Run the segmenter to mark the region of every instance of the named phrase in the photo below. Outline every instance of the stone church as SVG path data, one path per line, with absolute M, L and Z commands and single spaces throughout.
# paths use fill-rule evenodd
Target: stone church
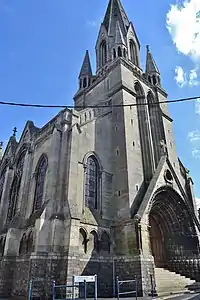
M 33 279 L 36 296 L 50 296 L 52 279 L 59 283 L 71 283 L 73 275 L 98 275 L 98 288 L 100 296 L 113 296 L 113 280 L 116 275 L 121 279 L 132 279 L 137 276 L 139 293 L 146 296 L 153 290 L 158 293 L 183 289 L 187 285 L 199 280 L 199 224 L 193 189 L 193 182 L 188 171 L 181 162 L 177 155 L 173 131 L 173 121 L 168 113 L 167 94 L 162 85 L 161 75 L 150 50 L 147 45 L 146 69 L 142 70 L 140 62 L 140 43 L 133 24 L 128 18 L 120 0 L 110 0 L 96 41 L 96 73 L 92 72 L 89 55 L 87 51 L 80 71 L 78 89 L 74 97 L 74 109 L 64 109 L 40 129 L 31 120 L 27 122 L 19 140 L 16 140 L 16 130 L 11 137 L 1 158 L 0 171 L 0 296 L 16 295 L 27 296 L 27 285 L 29 280 Z

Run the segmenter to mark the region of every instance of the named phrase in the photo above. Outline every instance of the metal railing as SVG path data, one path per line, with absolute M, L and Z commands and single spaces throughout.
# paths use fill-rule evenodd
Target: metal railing
M 137 285 L 137 280 L 136 276 L 134 280 L 119 280 L 118 276 L 116 279 L 117 289 L 117 299 L 119 300 L 121 295 L 128 295 L 135 294 L 135 296 L 136 300 L 137 300 L 138 296 Z M 121 286 L 126 284 L 130 284 L 132 283 L 134 289 L 129 291 L 130 290 L 121 292 L 120 289 Z

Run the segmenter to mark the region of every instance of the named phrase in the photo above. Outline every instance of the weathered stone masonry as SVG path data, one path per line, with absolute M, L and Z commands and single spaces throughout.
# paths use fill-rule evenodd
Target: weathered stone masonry
M 31 120 L 27 122 L 19 140 L 16 139 L 16 130 L 10 139 L 0 162 L 0 296 L 16 295 L 26 297 L 29 279 L 34 281 L 33 297 L 51 297 L 53 279 L 58 283 L 71 283 L 73 275 L 98 275 L 98 288 L 99 296 L 113 296 L 113 272 L 122 279 L 132 279 L 137 275 L 139 295 L 148 295 L 152 289 L 151 278 L 156 286 L 155 267 L 164 268 L 181 274 L 199 280 L 199 224 L 193 189 L 193 183 L 188 171 L 177 156 L 172 123 L 166 102 L 167 94 L 162 86 L 160 73 L 148 46 L 145 73 L 140 66 L 140 44 L 133 25 L 129 20 L 119 0 L 109 0 L 104 20 L 101 25 L 96 45 L 96 74 L 93 74 L 87 50 L 79 76 L 79 88 L 74 97 L 75 110 L 64 109 L 42 128 L 37 128 Z

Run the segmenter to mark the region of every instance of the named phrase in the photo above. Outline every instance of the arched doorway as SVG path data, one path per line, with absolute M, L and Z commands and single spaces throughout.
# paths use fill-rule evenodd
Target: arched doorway
M 156 217 L 152 215 L 151 214 L 149 219 L 150 227 L 150 239 L 152 254 L 154 258 L 156 267 L 164 267 L 165 263 L 165 256 L 164 239 L 163 232 L 161 226 L 161 224 L 158 219 L 154 218 Z
M 172 261 L 177 259 L 181 260 L 191 258 L 198 253 L 199 244 L 194 223 L 192 214 L 190 210 L 182 198 L 171 188 L 163 187 L 162 189 L 158 190 L 154 197 L 151 208 L 149 216 L 149 231 L 151 250 L 152 254 L 154 257 L 155 265 L 158 267 L 171 267 L 170 265 Z

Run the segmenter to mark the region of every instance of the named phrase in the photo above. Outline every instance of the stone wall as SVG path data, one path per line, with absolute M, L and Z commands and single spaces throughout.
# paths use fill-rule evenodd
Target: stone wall
M 16 258 L 15 267 L 13 271 L 13 277 L 12 294 L 15 295 L 19 296 L 23 296 L 27 294 L 27 290 L 29 278 L 29 272 L 30 262 L 29 257 L 23 257 L 25 258 L 17 259 Z
M 150 274 L 153 274 L 153 265 L 151 260 L 143 260 L 140 256 L 130 257 L 104 257 L 102 256 L 86 258 L 81 258 L 78 256 L 63 256 L 52 254 L 41 254 L 39 255 L 32 255 L 30 259 L 27 256 L 20 259 L 12 257 L 4 259 L 0 262 L 1 271 L 0 274 L 0 296 L 16 296 L 27 297 L 27 289 L 29 280 L 33 279 L 33 298 L 37 298 L 52 297 L 52 283 L 54 279 L 57 284 L 71 284 L 73 275 L 93 275 L 97 274 L 98 278 L 98 297 L 113 297 L 113 265 L 114 263 L 115 276 L 118 276 L 120 280 L 131 280 L 137 277 L 138 283 L 138 291 L 139 295 L 148 295 L 151 290 L 151 285 Z M 94 296 L 94 284 L 88 284 L 88 296 Z M 134 283 L 131 282 L 131 289 L 133 289 Z M 127 291 L 130 287 L 124 287 Z
M 74 256 L 75 257 L 69 257 L 68 264 L 68 276 L 69 282 L 74 274 L 80 275 L 93 275 L 97 274 L 98 278 L 98 297 L 113 297 L 113 268 L 115 271 L 115 279 L 117 275 L 120 280 L 133 280 L 136 276 L 138 284 L 138 292 L 140 296 L 144 295 L 148 295 L 151 291 L 151 278 L 150 274 L 154 276 L 153 265 L 152 260 L 141 261 L 141 256 L 129 257 L 94 257 L 89 260 L 85 259 L 80 259 Z M 91 296 L 94 291 L 90 284 L 88 292 Z M 131 283 L 131 289 L 133 290 L 134 283 Z M 129 287 L 126 285 L 125 287 L 126 291 Z
M 11 257 L 7 258 L 2 258 L 0 262 L 0 295 L 1 297 L 10 296 L 12 291 L 13 285 L 13 273 L 16 267 L 16 261 L 15 257 Z

